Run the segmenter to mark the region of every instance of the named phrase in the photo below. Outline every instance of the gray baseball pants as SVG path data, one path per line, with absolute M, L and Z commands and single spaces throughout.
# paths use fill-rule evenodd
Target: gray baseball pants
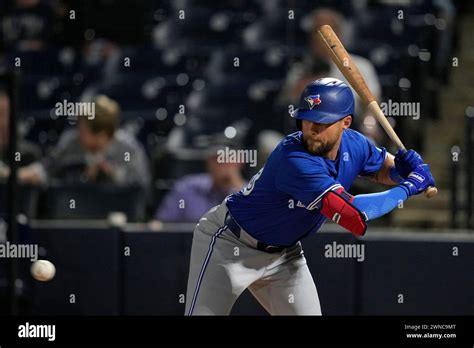
M 320 303 L 316 287 L 303 254 L 301 243 L 277 252 L 270 253 L 257 249 L 257 241 L 241 228 L 239 234 L 231 232 L 227 207 L 224 201 L 221 205 L 214 207 L 203 216 L 194 230 L 187 287 L 185 315 L 229 315 L 235 302 L 244 290 L 248 288 L 251 293 L 270 315 L 321 315 Z

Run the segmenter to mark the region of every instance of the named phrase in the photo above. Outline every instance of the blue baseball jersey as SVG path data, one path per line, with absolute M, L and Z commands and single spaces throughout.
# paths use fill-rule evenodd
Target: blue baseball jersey
M 386 150 L 376 146 L 362 134 L 352 129 L 343 130 L 342 138 L 336 159 L 332 160 L 313 155 L 303 148 L 302 132 L 296 132 L 285 137 L 273 151 L 262 169 L 254 176 L 246 187 L 239 192 L 227 197 L 227 205 L 230 212 L 240 226 L 255 238 L 267 244 L 279 246 L 290 246 L 308 235 L 317 231 L 327 219 L 318 211 L 323 197 L 329 190 L 334 190 L 341 187 L 348 190 L 357 176 L 372 176 L 381 168 L 386 156 Z

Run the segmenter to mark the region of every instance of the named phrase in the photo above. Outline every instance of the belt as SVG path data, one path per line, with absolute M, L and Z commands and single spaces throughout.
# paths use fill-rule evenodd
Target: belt
M 251 241 L 254 247 L 259 250 L 265 252 L 270 253 L 274 253 L 281 252 L 288 247 L 269 245 L 257 240 L 250 235 L 241 228 L 236 221 L 228 211 L 225 220 L 225 224 L 228 228 L 237 238 L 241 239 L 242 234 L 245 233 L 247 238 L 246 239 Z

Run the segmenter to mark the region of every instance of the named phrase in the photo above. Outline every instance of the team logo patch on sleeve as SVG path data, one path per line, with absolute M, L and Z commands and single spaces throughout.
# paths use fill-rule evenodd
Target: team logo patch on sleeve
M 319 105 L 321 102 L 320 95 L 318 94 L 316 95 L 310 95 L 304 98 L 304 99 L 308 104 L 311 111 L 312 109 L 315 105 Z

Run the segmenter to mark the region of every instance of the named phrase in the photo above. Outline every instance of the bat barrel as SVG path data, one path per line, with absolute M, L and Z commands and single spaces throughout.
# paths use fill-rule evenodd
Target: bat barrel
M 333 30 L 330 25 L 324 25 L 320 27 L 319 32 L 321 39 L 325 42 L 325 47 L 330 56 L 341 72 L 363 101 L 366 106 L 373 101 L 375 101 L 375 98 L 368 87 L 362 75 L 359 71 L 357 67 L 352 61 L 351 57 Z

